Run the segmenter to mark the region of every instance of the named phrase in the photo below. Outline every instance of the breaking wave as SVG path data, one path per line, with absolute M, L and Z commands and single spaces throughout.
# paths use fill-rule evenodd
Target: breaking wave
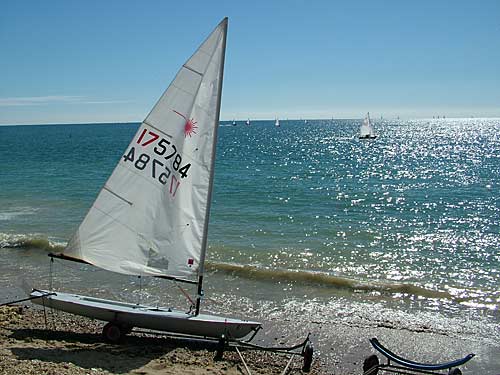
M 230 273 L 242 277 L 265 281 L 266 280 L 303 283 L 312 284 L 325 287 L 331 287 L 353 291 L 370 292 L 378 292 L 384 294 L 405 294 L 424 297 L 427 298 L 454 299 L 452 295 L 445 291 L 434 290 L 419 286 L 406 283 L 387 283 L 375 281 L 364 281 L 352 279 L 344 277 L 336 276 L 321 272 L 294 270 L 264 268 L 255 266 L 216 262 L 207 262 L 206 267 L 210 271 Z
M 0 248 L 30 249 L 38 249 L 43 250 L 48 252 L 57 251 L 62 251 L 66 245 L 64 243 L 53 241 L 44 236 L 30 235 L 14 235 L 4 234 L 0 233 Z
M 387 294 L 402 294 L 427 298 L 449 299 L 458 302 L 462 302 L 468 298 L 460 298 L 447 291 L 431 289 L 408 283 L 402 283 L 362 280 L 328 274 L 324 272 L 298 270 L 265 268 L 253 265 L 243 265 L 231 263 L 207 261 L 205 266 L 208 271 L 228 273 L 243 278 L 265 281 L 298 283 L 315 285 L 319 287 L 342 289 L 354 292 L 359 292 Z M 58 252 L 64 249 L 65 243 L 55 241 L 40 235 L 16 235 L 0 233 L 0 248 L 29 249 L 38 249 L 49 252 Z

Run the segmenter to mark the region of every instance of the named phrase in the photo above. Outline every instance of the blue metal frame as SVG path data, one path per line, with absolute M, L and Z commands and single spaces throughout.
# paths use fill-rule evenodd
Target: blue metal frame
M 426 374 L 446 374 L 441 372 L 435 372 L 442 370 L 450 370 L 453 368 L 463 365 L 475 356 L 475 354 L 469 354 L 463 358 L 448 362 L 439 364 L 429 364 L 412 361 L 399 356 L 383 346 L 375 337 L 369 340 L 373 347 L 388 359 L 386 364 L 378 364 L 365 372 L 363 375 L 376 374 L 379 369 L 383 371 L 391 372 L 401 374 L 410 374 L 414 372 Z M 399 367 L 390 363 L 392 361 L 400 365 Z

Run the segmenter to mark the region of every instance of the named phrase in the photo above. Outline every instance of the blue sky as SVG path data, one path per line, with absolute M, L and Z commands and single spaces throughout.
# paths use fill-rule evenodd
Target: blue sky
M 32 1 L 3 0 L 0 5 L 0 124 L 111 122 L 141 121 L 174 77 L 178 69 L 224 16 L 229 16 L 229 25 L 221 119 L 242 118 L 361 118 L 368 110 L 375 116 L 411 118 L 444 115 L 448 117 L 500 117 L 500 1 L 313 1 L 275 1 L 269 0 L 233 1 L 74 1 L 70 0 Z

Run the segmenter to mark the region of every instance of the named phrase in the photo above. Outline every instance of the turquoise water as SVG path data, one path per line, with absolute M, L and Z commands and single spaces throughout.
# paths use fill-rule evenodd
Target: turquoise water
M 380 137 L 374 141 L 360 141 L 355 136 L 361 120 L 283 121 L 279 129 L 270 121 L 254 121 L 251 126 L 221 124 L 216 163 L 215 188 L 209 232 L 209 269 L 265 282 L 276 280 L 301 285 L 314 285 L 321 289 L 336 289 L 348 294 L 361 293 L 411 299 L 439 299 L 458 306 L 497 311 L 500 300 L 498 282 L 500 276 L 500 121 L 476 119 L 450 120 L 385 121 L 375 124 Z M 62 246 L 76 228 L 136 131 L 138 124 L 15 126 L 0 127 L 0 243 L 3 248 Z M 49 239 L 50 246 L 33 239 Z
M 380 121 L 374 125 L 380 136 L 374 141 L 360 141 L 355 136 L 362 120 L 282 121 L 279 129 L 270 121 L 253 121 L 250 126 L 223 123 L 219 131 L 214 194 L 209 232 L 209 248 L 203 311 L 246 317 L 265 322 L 264 338 L 302 336 L 311 331 L 324 362 L 337 368 L 335 329 L 373 331 L 374 327 L 393 327 L 395 332 L 426 333 L 456 341 L 444 351 L 405 344 L 408 340 L 385 331 L 386 337 L 400 342 L 401 348 L 414 359 L 417 353 L 427 361 L 443 361 L 472 351 L 479 354 L 471 365 L 471 373 L 495 374 L 499 364 L 500 193 L 500 120 L 488 119 Z M 190 305 L 176 286 L 159 279 L 141 280 L 59 260 L 52 266 L 46 253 L 64 245 L 80 222 L 138 128 L 138 124 L 83 124 L 79 125 L 0 126 L 0 282 L 3 299 L 24 298 L 23 284 L 138 302 L 186 307 Z M 353 345 L 369 350 L 369 343 L 364 340 Z

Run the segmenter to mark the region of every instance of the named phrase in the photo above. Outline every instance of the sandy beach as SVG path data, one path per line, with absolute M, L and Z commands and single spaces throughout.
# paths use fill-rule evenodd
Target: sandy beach
M 247 374 L 246 368 L 236 351 L 230 350 L 224 353 L 223 360 L 214 361 L 216 346 L 209 343 L 184 340 L 134 333 L 127 337 L 123 343 L 116 345 L 104 343 L 101 336 L 102 322 L 58 312 L 56 316 L 52 316 L 53 312 L 47 311 L 47 322 L 43 311 L 30 306 L 0 307 L 0 374 L 137 374 L 149 375 L 162 374 Z M 243 351 L 242 355 L 252 374 L 281 374 L 289 359 L 282 355 L 253 351 Z M 295 357 L 286 373 L 302 374 L 302 357 Z M 316 359 L 309 374 L 320 374 L 327 373 L 320 369 L 320 361 Z

